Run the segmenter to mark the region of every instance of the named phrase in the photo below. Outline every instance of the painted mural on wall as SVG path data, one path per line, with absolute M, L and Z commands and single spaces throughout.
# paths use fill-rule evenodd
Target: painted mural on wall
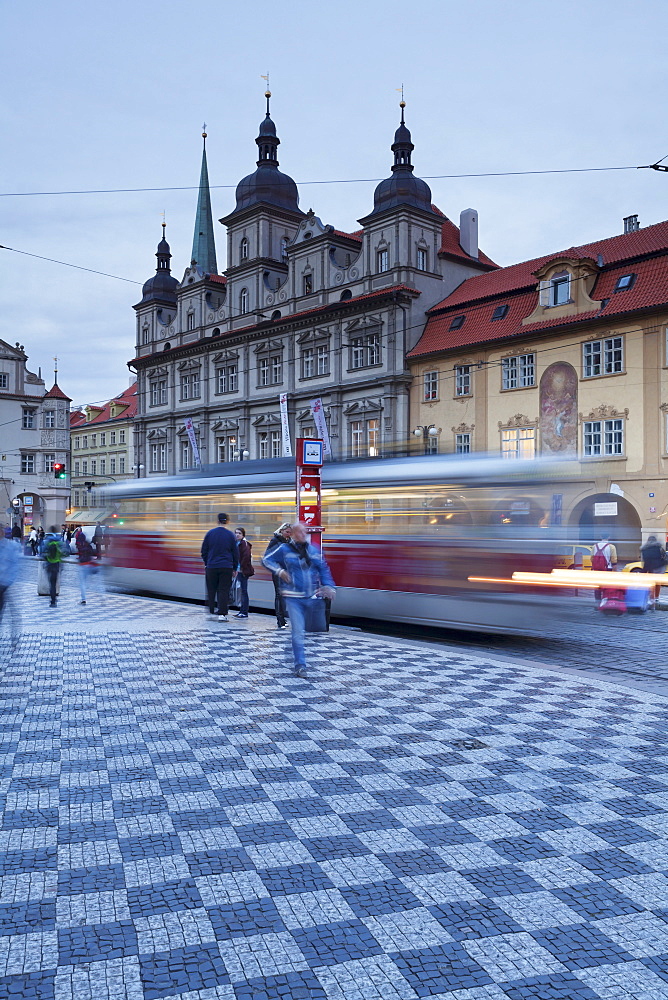
M 556 362 L 547 368 L 540 379 L 540 416 L 541 450 L 543 454 L 564 456 L 577 453 L 577 406 L 578 378 L 575 369 L 567 362 Z

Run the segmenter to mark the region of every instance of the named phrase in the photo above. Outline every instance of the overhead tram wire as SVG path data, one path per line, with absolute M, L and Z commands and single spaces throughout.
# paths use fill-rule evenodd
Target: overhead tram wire
M 572 174 L 636 170 L 641 169 L 653 169 L 659 171 L 667 171 L 668 167 L 660 166 L 661 160 L 653 164 L 578 168 L 562 168 L 535 170 L 480 172 L 438 175 L 424 175 L 423 180 L 459 179 L 476 178 Z M 0 192 L 0 197 L 71 196 L 78 195 L 128 193 L 140 193 L 199 190 L 199 185 L 176 186 L 72 190 L 50 191 Z M 350 178 L 296 181 L 299 186 L 369 183 L 378 183 L 385 178 Z M 209 189 L 236 189 L 237 184 L 211 184 Z
M 61 265 L 99 275 L 105 276 L 126 282 L 141 285 L 144 283 L 138 281 L 94 269 L 47 257 L 9 247 L 4 245 L 0 245 L 0 249 L 6 250 L 38 259 L 59 264 Z

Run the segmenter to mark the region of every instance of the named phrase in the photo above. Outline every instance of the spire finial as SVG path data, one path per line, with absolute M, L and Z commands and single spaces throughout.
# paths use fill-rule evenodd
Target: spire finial
M 207 134 L 206 130 L 207 126 L 205 121 L 202 126 L 202 137 L 204 142 L 203 143 L 204 147 L 206 146 L 206 142 Z
M 54 359 L 54 384 L 57 384 L 58 368 L 58 357 L 54 355 L 53 361 Z
M 266 85 L 265 96 L 267 103 L 266 116 L 270 118 L 270 103 L 271 93 L 269 85 L 269 71 L 266 75 L 262 74 L 260 77 L 266 81 Z
M 401 93 L 401 99 L 400 103 L 401 113 L 401 125 L 405 125 L 404 116 L 404 111 L 406 104 L 404 97 L 404 85 L 402 84 L 400 88 L 397 88 L 397 91 Z

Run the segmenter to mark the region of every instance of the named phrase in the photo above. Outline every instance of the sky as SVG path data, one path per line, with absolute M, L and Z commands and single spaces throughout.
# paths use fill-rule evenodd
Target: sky
M 638 166 L 668 155 L 666 119 L 668 7 L 664 0 L 564 0 L 553 6 L 530 0 L 424 0 L 320 4 L 256 0 L 252 5 L 206 0 L 190 5 L 172 0 L 116 0 L 110 4 L 37 0 L 29 6 L 4 4 L 0 48 L 4 82 L 0 113 L 4 155 L 0 159 L 0 244 L 12 250 L 0 250 L 0 339 L 25 345 L 30 367 L 51 382 L 54 356 L 58 356 L 58 382 L 77 405 L 109 399 L 128 385 L 135 338 L 135 305 L 143 282 L 152 275 L 164 210 L 175 275 L 181 277 L 191 255 L 204 120 L 214 216 L 217 221 L 234 207 L 235 183 L 255 169 L 257 127 L 264 114 L 264 74 L 269 73 L 281 168 L 300 183 L 300 205 L 341 230 L 352 230 L 372 206 L 375 181 L 390 175 L 392 138 L 399 119 L 397 88 L 404 86 L 417 176 Z M 479 211 L 480 247 L 501 266 L 623 232 L 622 217 L 637 213 L 642 227 L 668 218 L 668 173 L 634 170 L 429 180 L 435 204 L 456 222 L 466 207 Z M 89 194 L 32 194 L 50 192 L 190 186 L 187 190 Z M 225 229 L 215 222 L 219 272 L 225 268 Z M 31 253 L 117 276 L 107 277 L 30 257 Z

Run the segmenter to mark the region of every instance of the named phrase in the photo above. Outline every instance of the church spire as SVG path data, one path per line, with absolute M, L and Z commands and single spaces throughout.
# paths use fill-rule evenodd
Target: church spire
M 206 125 L 203 125 L 204 130 L 202 134 L 203 142 L 202 160 L 192 253 L 192 259 L 205 273 L 218 274 L 217 265 L 209 184 L 206 151 Z

